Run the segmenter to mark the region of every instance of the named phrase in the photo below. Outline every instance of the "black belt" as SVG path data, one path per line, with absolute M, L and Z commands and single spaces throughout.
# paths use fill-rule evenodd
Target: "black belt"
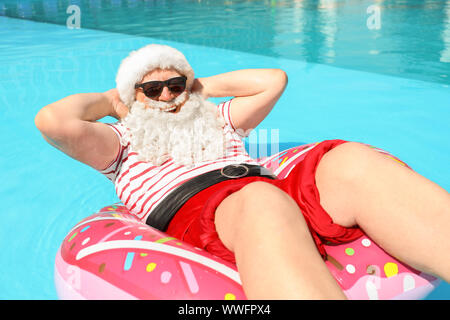
M 163 199 L 152 211 L 146 221 L 147 224 L 162 231 L 166 231 L 171 220 L 181 207 L 193 196 L 199 192 L 213 185 L 227 180 L 253 176 L 259 176 L 274 179 L 278 178 L 268 169 L 257 165 L 241 164 L 231 164 L 220 169 L 208 172 L 193 178 L 184 183 L 178 187 Z

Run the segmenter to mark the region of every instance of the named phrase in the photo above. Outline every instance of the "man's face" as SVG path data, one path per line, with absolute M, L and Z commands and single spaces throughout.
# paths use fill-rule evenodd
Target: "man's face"
M 160 95 L 151 99 L 138 89 L 136 93 L 136 100 L 130 108 L 130 113 L 121 121 L 127 129 L 123 138 L 123 143 L 129 142 L 132 150 L 137 153 L 140 161 L 147 161 L 158 166 L 171 158 L 178 165 L 193 165 L 203 161 L 220 159 L 226 154 L 227 147 L 223 131 L 225 123 L 216 106 L 198 94 L 185 91 L 177 95 L 164 87 Z M 141 82 L 150 81 L 164 81 L 181 75 L 174 70 L 156 70 L 147 74 Z
M 152 100 L 164 103 L 168 105 L 183 93 L 177 93 L 173 92 L 166 86 L 164 86 L 163 90 L 157 97 L 149 98 L 146 96 L 141 88 L 136 89 L 136 100 L 143 103 L 148 107 L 152 108 Z M 144 76 L 140 82 L 141 83 L 152 81 L 163 81 L 174 78 L 183 76 L 176 71 L 172 69 L 156 69 L 151 71 Z M 177 105 L 176 109 L 169 111 L 173 113 L 178 113 L 185 101 L 181 102 L 183 103 Z

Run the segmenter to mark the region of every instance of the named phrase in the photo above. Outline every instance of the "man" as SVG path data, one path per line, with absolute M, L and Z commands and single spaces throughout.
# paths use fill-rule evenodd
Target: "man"
M 193 70 L 181 52 L 168 46 L 149 45 L 131 53 L 122 62 L 116 77 L 117 88 L 106 92 L 73 95 L 44 107 L 36 117 L 36 124 L 46 140 L 70 156 L 100 171 L 114 182 L 118 196 L 131 212 L 147 223 L 174 236 L 237 264 L 247 297 L 254 299 L 336 299 L 345 297 L 323 262 L 326 254 L 323 248 L 323 241 L 340 243 L 359 238 L 363 230 L 385 250 L 415 268 L 437 275 L 449 282 L 450 276 L 450 256 L 440 253 L 450 251 L 450 197 L 446 191 L 397 162 L 361 144 L 339 140 L 324 141 L 309 151 L 302 162 L 295 167 L 286 179 L 280 180 L 262 168 L 245 151 L 241 133 L 256 127 L 269 113 L 286 87 L 288 76 L 280 69 L 240 70 L 195 80 Z M 231 97 L 235 98 L 215 107 L 205 100 L 210 97 Z M 121 120 L 115 124 L 105 124 L 96 121 L 109 115 Z

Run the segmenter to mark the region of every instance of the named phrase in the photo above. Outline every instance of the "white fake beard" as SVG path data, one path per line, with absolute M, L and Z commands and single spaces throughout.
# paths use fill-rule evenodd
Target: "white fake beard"
M 199 162 L 218 159 L 225 156 L 226 144 L 223 128 L 225 123 L 214 104 L 206 100 L 198 94 L 191 94 L 178 113 L 171 113 L 163 110 L 169 110 L 183 102 L 186 96 L 185 92 L 170 103 L 150 100 L 145 102 L 151 106 L 146 108 L 144 103 L 137 101 L 133 103 L 128 114 L 122 121 L 126 129 L 121 142 L 125 147 L 130 142 L 131 150 L 137 153 L 139 161 L 146 161 L 158 166 L 172 158 L 175 164 L 191 167 Z

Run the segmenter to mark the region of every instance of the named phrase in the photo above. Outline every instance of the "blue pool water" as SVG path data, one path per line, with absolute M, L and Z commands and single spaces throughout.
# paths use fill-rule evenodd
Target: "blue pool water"
M 68 1 L 22 1 L 15 8 L 11 1 L 0 1 L 0 82 L 0 133 L 5 137 L 0 160 L 0 197 L 2 208 L 0 231 L 0 299 L 57 299 L 53 281 L 53 261 L 60 243 L 70 228 L 80 220 L 104 206 L 117 201 L 112 184 L 92 169 L 76 162 L 47 144 L 34 126 L 34 115 L 45 105 L 71 94 L 104 91 L 114 87 L 115 73 L 120 62 L 130 51 L 152 42 L 169 44 L 184 52 L 199 77 L 244 68 L 282 68 L 288 73 L 289 83 L 286 91 L 273 111 L 256 130 L 261 132 L 279 129 L 280 149 L 291 145 L 336 138 L 365 142 L 388 150 L 405 161 L 418 172 L 450 191 L 448 164 L 450 160 L 450 80 L 450 1 L 405 1 L 382 1 L 381 29 L 369 30 L 366 26 L 368 1 L 317 1 L 319 8 L 311 1 L 175 1 L 178 10 L 165 1 L 108 1 L 70 1 L 78 4 L 82 11 L 81 29 L 69 29 L 66 25 Z M 434 299 L 450 299 L 450 284 L 442 284 L 427 298 Z M 146 13 L 155 13 L 147 24 Z M 127 18 L 134 12 L 138 15 L 136 19 Z M 224 20 L 225 30 L 217 27 Z
M 0 0 L 0 15 L 63 25 L 74 25 L 73 14 L 66 12 L 70 5 L 76 5 L 80 10 L 80 27 L 154 38 L 211 47 L 222 48 L 275 57 L 280 57 L 324 64 L 350 69 L 449 84 L 450 42 L 450 1 L 446 0 L 255 0 L 169 0 L 45 0 Z

